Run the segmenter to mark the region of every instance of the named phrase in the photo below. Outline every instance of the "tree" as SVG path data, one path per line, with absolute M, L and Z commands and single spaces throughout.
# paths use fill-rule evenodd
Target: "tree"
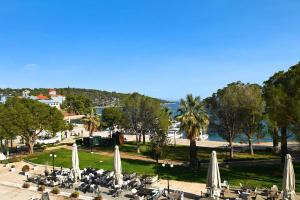
M 243 114 L 241 111 L 241 106 L 242 98 L 241 100 L 243 89 L 241 82 L 235 82 L 228 85 L 222 89 L 220 89 L 210 97 L 206 99 L 206 103 L 210 114 L 210 129 L 215 131 L 223 138 L 229 143 L 230 151 L 230 158 L 232 159 L 234 156 L 234 149 L 233 142 L 236 137 L 241 133 L 242 128 L 243 118 L 242 119 Z
M 288 99 L 289 98 L 286 92 L 286 87 L 284 79 L 285 79 L 285 73 L 282 71 L 276 73 L 266 81 L 264 82 L 263 93 L 264 98 L 266 103 L 266 113 L 268 114 L 270 121 L 277 125 L 280 129 L 281 139 L 281 158 L 283 164 L 285 156 L 287 153 L 287 130 L 291 120 L 289 117 L 290 115 Z
M 287 144 L 287 134 L 288 130 L 296 134 L 298 133 L 297 128 L 300 122 L 300 63 L 299 63 L 289 68 L 290 69 L 286 72 L 281 71 L 276 73 L 266 81 L 264 82 L 263 93 L 264 98 L 266 102 L 266 111 L 269 117 L 273 124 L 279 127 L 281 138 L 281 160 L 283 164 L 286 155 L 288 151 Z
M 164 154 L 165 153 L 169 142 L 166 132 L 162 131 L 158 131 L 151 134 L 150 141 L 150 146 L 152 153 L 153 157 L 156 161 L 158 164 L 158 161 Z
M 208 119 L 208 115 L 204 107 L 203 103 L 200 99 L 200 97 L 196 97 L 194 98 L 190 93 L 186 98 L 185 100 L 183 99 L 180 100 L 180 106 L 178 110 L 179 115 L 177 116 L 177 120 L 181 123 L 180 128 L 181 130 L 186 132 L 187 136 L 190 141 L 190 167 L 194 168 L 197 167 L 198 162 L 197 155 L 196 139 L 199 135 L 201 130 L 207 127 L 209 122 Z
M 88 112 L 88 110 L 92 105 L 91 101 L 87 98 L 81 95 L 68 95 L 67 97 L 66 95 L 66 99 L 63 103 L 62 108 L 66 110 L 67 112 L 72 113 L 79 114 L 83 114 L 87 112 Z
M 97 131 L 100 125 L 100 117 L 98 115 L 94 114 L 94 110 L 92 109 L 90 109 L 90 113 L 86 115 L 83 119 L 84 123 L 84 126 L 87 131 L 89 131 L 90 135 L 91 138 L 93 136 L 93 132 Z
M 46 131 L 52 134 L 65 130 L 65 123 L 62 113 L 58 110 L 47 105 L 34 100 L 14 98 L 11 98 L 6 102 L 5 106 L 7 114 L 6 117 L 9 117 L 10 123 L 7 128 L 14 132 L 17 132 L 20 136 L 24 138 L 29 148 L 29 154 L 32 154 L 35 143 L 38 136 L 42 131 Z
M 255 135 L 259 135 L 262 130 L 263 108 L 264 110 L 264 101 L 263 101 L 261 88 L 259 85 L 255 84 L 247 84 L 245 85 L 241 84 L 242 89 L 240 93 L 241 95 L 240 99 L 241 101 L 241 107 L 240 107 L 242 114 L 241 116 L 243 121 L 241 125 L 242 125 L 242 131 L 244 132 L 248 139 L 249 149 L 249 153 L 254 156 L 254 153 L 252 144 L 252 140 Z
M 168 117 L 164 111 L 161 107 L 159 102 L 147 97 L 141 95 L 134 93 L 127 98 L 125 102 L 123 111 L 124 121 L 124 127 L 130 130 L 136 134 L 137 151 L 139 154 L 140 138 L 143 134 L 143 143 L 145 143 L 145 134 L 149 134 L 151 138 L 151 134 L 155 134 L 159 131 L 162 130 L 166 131 L 168 127 Z
M 104 107 L 101 117 L 102 122 L 106 127 L 113 128 L 117 125 L 121 125 L 122 123 L 123 117 L 123 113 L 121 109 L 122 108 L 116 107 L 106 107 L 105 109 Z
M 141 127 L 139 126 L 141 125 L 140 120 L 140 106 L 141 96 L 136 93 L 132 93 L 125 101 L 124 104 L 124 108 L 123 110 L 125 119 L 124 123 L 125 127 L 133 132 L 136 136 L 137 153 L 140 153 L 140 140 L 139 142 L 140 131 Z

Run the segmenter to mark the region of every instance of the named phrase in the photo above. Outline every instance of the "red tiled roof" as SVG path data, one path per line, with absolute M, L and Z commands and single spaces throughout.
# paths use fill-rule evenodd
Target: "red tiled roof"
M 48 97 L 43 95 L 44 94 L 39 94 L 39 95 L 35 97 L 39 100 L 48 100 L 49 98 Z

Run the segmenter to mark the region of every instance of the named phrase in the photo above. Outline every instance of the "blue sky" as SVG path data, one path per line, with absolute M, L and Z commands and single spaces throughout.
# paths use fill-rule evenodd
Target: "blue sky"
M 68 87 L 91 88 L 111 91 L 128 92 L 136 91 L 144 94 L 167 99 L 178 99 L 189 93 L 206 97 L 230 82 L 237 81 L 261 83 L 276 71 L 285 70 L 290 66 L 300 61 L 300 14 L 299 10 L 300 0 L 254 0 L 250 1 L 232 0 L 183 1 L 173 0 L 131 0 L 125 1 L 105 0 L 74 1 L 62 0 L 22 0 L 0 1 L 0 87 Z

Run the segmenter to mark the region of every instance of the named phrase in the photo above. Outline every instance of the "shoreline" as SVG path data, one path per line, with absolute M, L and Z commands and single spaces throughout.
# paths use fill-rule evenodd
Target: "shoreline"
M 229 143 L 225 141 L 211 141 L 208 140 L 204 141 L 196 141 L 196 145 L 200 147 L 215 148 L 221 148 L 219 147 L 225 148 L 227 147 Z M 191 142 L 187 139 L 183 139 L 179 138 L 174 140 L 174 138 L 169 138 L 169 145 L 176 144 L 176 145 L 180 145 L 189 146 Z M 273 147 L 273 142 L 257 142 L 252 144 L 254 149 L 271 148 Z M 297 141 L 288 141 L 288 147 L 294 149 L 294 148 L 300 150 L 300 143 Z M 96 132 L 95 131 L 94 136 L 108 137 L 110 132 L 106 131 L 102 131 L 100 132 Z M 136 141 L 136 137 L 135 135 L 125 134 L 126 141 Z M 233 146 L 236 147 L 247 147 L 248 149 L 248 143 L 243 143 L 233 142 Z M 149 135 L 146 135 L 146 142 L 149 142 Z M 280 141 L 279 143 L 279 148 L 280 146 Z

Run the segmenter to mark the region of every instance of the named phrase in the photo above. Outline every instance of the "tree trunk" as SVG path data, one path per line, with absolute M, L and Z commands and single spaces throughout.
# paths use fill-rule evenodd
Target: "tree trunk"
M 3 148 L 3 139 L 4 138 L 0 137 L 0 145 L 1 151 Z
M 249 149 L 249 154 L 254 155 L 253 147 L 252 142 L 252 138 L 250 137 L 248 137 Z
M 279 148 L 279 140 L 278 133 L 278 129 L 276 126 L 273 130 L 273 150 L 276 152 L 278 152 Z
M 194 139 L 192 140 L 190 140 L 190 167 L 192 168 L 196 168 L 198 164 L 197 153 L 196 140 Z
M 12 149 L 13 147 L 13 139 L 11 137 L 10 141 L 10 145 Z
M 137 151 L 138 155 L 140 152 L 140 148 L 139 139 L 139 135 L 140 134 L 136 133 L 136 139 Z
M 230 152 L 230 159 L 233 159 L 234 157 L 234 151 L 233 142 L 231 138 L 229 142 Z
M 285 157 L 288 151 L 287 146 L 287 127 L 283 126 L 282 128 L 281 126 L 281 161 L 283 165 L 285 161 Z
M 34 150 L 33 152 L 34 143 L 29 141 L 28 143 L 29 151 L 28 153 L 31 154 L 33 154 Z
M 145 144 L 145 139 L 146 141 L 145 136 L 146 135 L 144 131 L 143 132 L 143 144 Z

